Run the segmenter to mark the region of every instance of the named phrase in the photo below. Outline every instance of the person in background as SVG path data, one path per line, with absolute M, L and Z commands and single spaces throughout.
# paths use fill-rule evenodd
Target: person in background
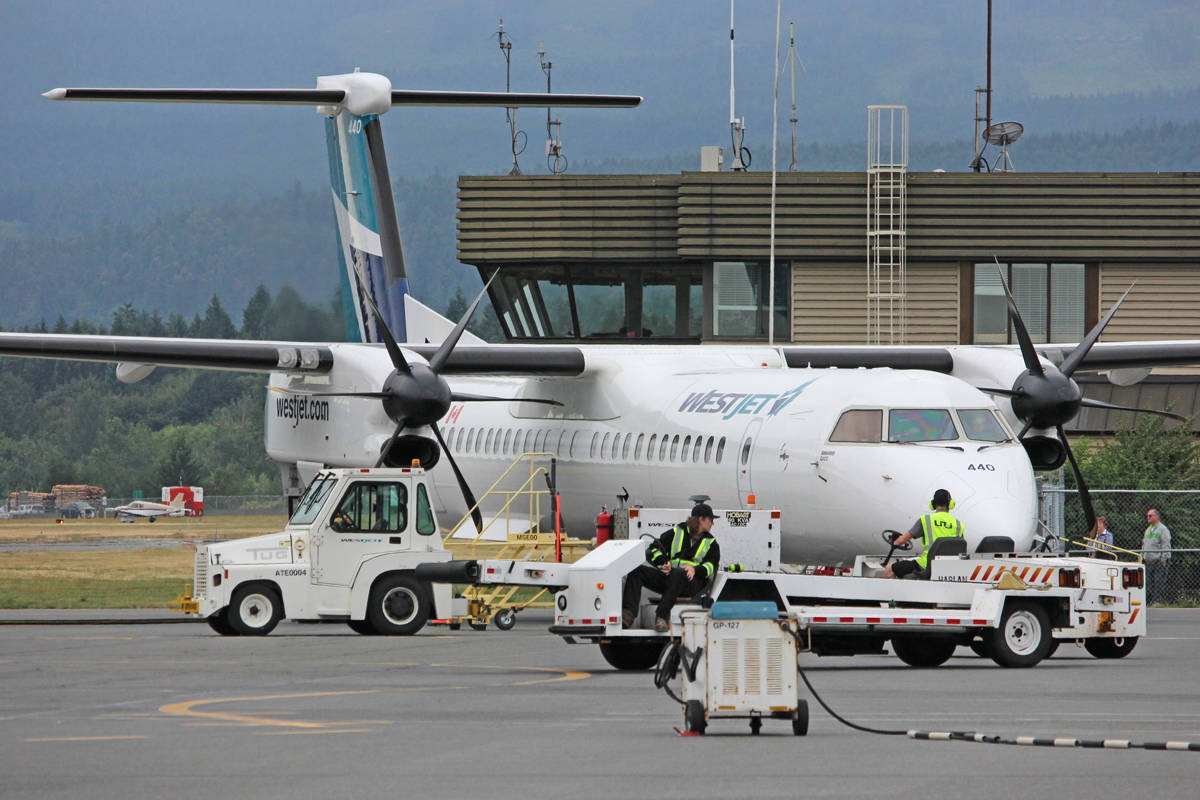
M 1165 597 L 1168 572 L 1171 556 L 1171 534 L 1169 528 L 1162 522 L 1158 511 L 1152 508 L 1147 511 L 1147 527 L 1144 533 L 1142 544 L 1143 557 L 1147 573 L 1147 602 L 1161 601 Z
M 1113 533 L 1108 529 L 1106 516 L 1098 516 L 1096 519 L 1096 533 L 1093 538 L 1095 543 L 1091 548 L 1093 552 L 1113 552 L 1111 547 L 1114 543 Z
M 668 633 L 671 610 L 680 596 L 693 596 L 705 589 L 719 566 L 720 552 L 718 544 L 710 532 L 714 522 L 714 512 L 708 504 L 700 503 L 694 506 L 688 519 L 669 529 L 647 547 L 646 558 L 649 564 L 640 566 L 627 576 L 623 593 L 623 607 L 622 620 L 625 628 L 632 628 L 636 620 L 643 585 L 662 593 L 656 612 L 655 630 L 660 633 Z
M 899 546 L 919 536 L 923 545 L 923 551 L 916 559 L 897 561 L 886 565 L 884 578 L 903 578 L 907 575 L 919 573 L 927 567 L 929 550 L 937 539 L 945 537 L 962 537 L 965 531 L 962 523 L 949 513 L 954 504 L 950 492 L 946 489 L 942 488 L 935 491 L 929 504 L 932 513 L 921 516 L 909 529 L 894 540 L 894 545 Z

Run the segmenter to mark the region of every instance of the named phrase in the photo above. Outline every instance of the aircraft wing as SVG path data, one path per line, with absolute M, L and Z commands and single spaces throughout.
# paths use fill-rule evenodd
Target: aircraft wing
M 13 356 L 259 372 L 292 372 L 327 373 L 333 368 L 336 347 L 369 347 L 382 349 L 382 345 L 367 345 L 291 342 L 25 333 L 0 333 L 0 356 Z M 572 346 L 495 345 L 455 348 L 442 371 L 447 374 L 539 375 L 574 376 L 584 373 L 585 363 L 582 351 Z M 433 345 L 404 345 L 405 349 L 429 358 L 437 350 Z

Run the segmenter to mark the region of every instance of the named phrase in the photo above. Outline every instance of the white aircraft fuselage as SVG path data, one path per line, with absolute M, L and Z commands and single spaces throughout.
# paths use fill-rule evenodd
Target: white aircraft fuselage
M 566 528 L 575 537 L 590 537 L 601 506 L 615 507 L 618 496 L 649 507 L 687 507 L 693 495 L 708 495 L 717 508 L 775 507 L 783 511 L 783 560 L 795 563 L 845 564 L 856 554 L 883 550 L 880 532 L 887 528 L 906 530 L 926 509 L 934 489 L 949 488 L 972 545 L 985 535 L 1010 535 L 1019 549 L 1028 549 L 1035 531 L 1036 497 L 1033 471 L 1026 452 L 1004 422 L 1005 442 L 967 438 L 958 410 L 983 410 L 1001 417 L 992 399 L 958 378 L 928 371 L 880 369 L 788 369 L 775 349 L 762 346 L 593 346 L 578 346 L 585 356 L 585 373 L 573 378 L 449 377 L 454 391 L 502 396 L 547 398 L 562 401 L 562 407 L 523 403 L 455 403 L 439 426 L 469 485 L 480 495 L 520 452 L 554 452 Z M 371 466 L 394 427 L 377 399 L 301 396 L 268 391 L 266 444 L 269 455 L 280 462 L 309 461 L 334 466 Z M 336 368 L 316 381 L 272 375 L 272 385 L 314 391 L 376 391 L 392 368 L 383 348 L 334 345 Z M 904 443 L 889 442 L 888 419 L 892 409 L 949 410 L 955 429 L 954 438 Z M 836 423 L 847 409 L 881 410 L 878 441 L 829 441 Z M 433 471 L 439 509 L 455 521 L 468 511 L 445 458 Z

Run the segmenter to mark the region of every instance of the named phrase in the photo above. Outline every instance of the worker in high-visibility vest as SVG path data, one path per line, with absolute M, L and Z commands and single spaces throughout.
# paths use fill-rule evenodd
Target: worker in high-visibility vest
M 662 593 L 656 611 L 655 630 L 660 633 L 668 633 L 671 610 L 680 596 L 692 596 L 703 591 L 718 569 L 720 556 L 719 545 L 710 532 L 714 521 L 713 509 L 707 504 L 699 503 L 692 510 L 689 518 L 665 532 L 647 547 L 646 558 L 650 565 L 641 565 L 627 576 L 623 593 L 622 621 L 625 628 L 634 627 L 640 606 L 643 586 Z
M 920 535 L 924 549 L 916 559 L 897 561 L 887 565 L 885 569 L 885 577 L 903 578 L 907 575 L 919 572 L 927 568 L 929 550 L 937 539 L 947 537 L 963 537 L 965 528 L 961 522 L 948 512 L 955 504 L 947 489 L 937 489 L 930 502 L 931 513 L 921 516 L 910 529 L 895 539 L 893 543 L 896 546 L 902 545 Z

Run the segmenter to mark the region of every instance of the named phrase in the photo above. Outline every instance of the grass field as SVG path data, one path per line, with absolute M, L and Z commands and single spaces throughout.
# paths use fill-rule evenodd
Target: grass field
M 240 538 L 282 530 L 287 521 L 282 517 L 207 516 L 200 518 L 160 518 L 154 523 L 123 524 L 112 520 L 67 520 L 61 525 L 51 520 L 0 520 L 0 543 L 20 544 L 23 549 L 0 552 L 0 609 L 55 609 L 166 608 L 177 595 L 190 589 L 195 550 L 184 542 Z M 449 543 L 456 558 L 529 558 L 538 556 L 516 552 L 500 544 Z M 131 549 L 90 549 L 98 540 L 179 539 L 181 547 Z M 575 561 L 587 551 L 582 544 L 564 548 L 564 560 Z M 553 558 L 553 547 L 540 547 L 541 557 Z M 53 549 L 38 547 L 42 544 L 56 544 Z M 71 549 L 71 543 L 78 543 L 80 549 Z

